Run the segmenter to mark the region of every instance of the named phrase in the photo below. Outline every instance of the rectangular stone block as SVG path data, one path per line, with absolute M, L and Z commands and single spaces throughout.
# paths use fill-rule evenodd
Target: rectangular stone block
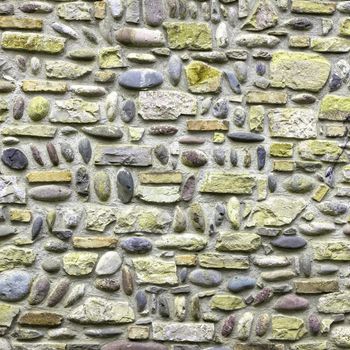
M 200 192 L 205 193 L 211 193 L 234 194 L 251 194 L 256 184 L 255 176 L 248 174 L 233 172 L 228 172 L 212 171 L 206 173 L 200 185 Z
M 228 131 L 229 127 L 229 122 L 225 120 L 216 120 L 212 119 L 214 120 L 187 120 L 187 130 L 190 131 Z
M 115 165 L 117 166 L 122 165 L 144 167 L 152 165 L 152 147 L 145 146 L 125 145 L 96 145 L 95 151 L 95 155 L 94 159 L 95 165 Z
M 41 30 L 43 26 L 43 19 L 24 17 L 23 18 L 12 16 L 0 16 L 0 28 L 5 29 L 24 29 L 37 30 Z
M 13 344 L 13 350 L 66 350 L 66 344 L 60 343 L 45 343 L 37 344 L 39 343 L 33 344 L 29 344 L 17 343 L 17 342 Z
M 175 172 L 177 171 L 172 172 L 168 171 L 170 172 L 142 172 L 138 173 L 138 176 L 140 183 L 145 184 L 181 184 L 182 180 L 182 173 L 180 172 Z
M 107 236 L 109 237 L 93 236 L 84 237 L 82 236 L 73 236 L 73 244 L 74 248 L 85 249 L 92 249 L 109 248 L 113 248 L 117 247 L 118 239 L 119 238 Z
M 216 250 L 226 252 L 251 252 L 256 251 L 260 247 L 261 243 L 261 237 L 256 234 L 248 232 L 223 232 L 219 234 L 216 243 Z
M 235 256 L 231 254 L 207 253 L 203 253 L 198 255 L 199 266 L 206 268 L 229 269 L 244 270 L 249 269 L 250 265 L 249 258 L 246 256 Z
M 261 343 L 255 343 L 257 344 L 251 343 L 236 343 L 234 346 L 234 350 L 285 350 L 286 348 L 284 344 Z
M 248 91 L 246 95 L 246 102 L 249 104 L 262 104 L 281 105 L 286 104 L 288 99 L 288 95 L 284 92 L 270 91 L 252 90 L 254 91 Z
M 13 208 L 10 208 L 9 212 L 10 220 L 16 222 L 30 222 L 32 217 L 32 214 L 30 210 Z
M 350 97 L 345 96 L 331 95 L 325 95 L 321 101 L 319 113 L 319 120 L 344 121 L 349 118 L 350 110 Z
M 292 4 L 291 11 L 295 13 L 306 14 L 331 14 L 335 12 L 336 8 L 336 2 L 327 1 L 319 0 L 292 0 Z
M 320 261 L 328 260 L 341 261 L 350 261 L 350 243 L 346 241 L 341 240 L 337 241 L 332 241 L 315 242 L 312 245 L 314 253 L 314 259 Z
M 54 182 L 52 183 L 63 182 L 71 182 L 72 178 L 72 174 L 70 170 L 59 170 L 57 171 L 32 171 L 27 174 L 26 177 L 29 183 L 49 183 Z
M 58 94 L 63 94 L 63 93 L 67 92 L 68 88 L 67 83 L 63 82 L 54 81 L 38 80 L 23 80 L 22 83 L 22 91 L 27 92 L 40 92 Z
M 52 126 L 47 125 L 35 124 L 15 124 L 11 125 L 5 126 L 1 129 L 1 134 L 5 136 L 18 136 L 29 137 L 48 138 L 52 138 L 55 136 L 57 128 Z
M 211 341 L 213 339 L 215 331 L 213 323 L 200 323 L 178 322 L 166 322 L 154 321 L 152 327 L 153 325 L 153 339 L 161 341 L 186 342 L 198 343 Z
M 60 325 L 63 321 L 63 316 L 60 314 L 54 312 L 44 311 L 28 311 L 21 314 L 19 320 L 18 319 L 18 324 L 26 326 L 30 326 L 51 327 L 56 327 Z
M 146 202 L 153 203 L 174 203 L 180 200 L 180 190 L 179 186 L 170 185 L 166 186 L 146 186 L 140 185 L 138 187 L 136 196 L 142 200 Z
M 296 293 L 303 294 L 315 294 L 335 292 L 339 291 L 339 286 L 338 279 L 332 278 L 322 278 L 314 277 L 316 278 L 300 279 L 294 279 L 294 286 Z
M 51 54 L 56 54 L 60 53 L 64 50 L 65 44 L 65 39 L 61 37 L 58 37 L 50 35 L 27 33 L 11 32 L 5 32 L 2 34 L 1 47 L 5 49 L 16 50 L 22 50 L 32 52 L 39 52 Z

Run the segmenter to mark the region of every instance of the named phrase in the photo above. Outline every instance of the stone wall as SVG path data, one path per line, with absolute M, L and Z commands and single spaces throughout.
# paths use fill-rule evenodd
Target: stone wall
M 350 236 L 349 212 L 350 174 L 348 134 L 350 70 L 350 1 L 296 0 L 164 0 L 36 1 L 4 0 L 0 2 L 0 66 L 0 350 L 318 350 L 350 348 L 350 297 L 349 284 Z

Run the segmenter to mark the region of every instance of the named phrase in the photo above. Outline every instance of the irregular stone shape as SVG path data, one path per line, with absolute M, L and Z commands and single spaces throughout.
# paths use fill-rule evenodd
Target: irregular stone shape
M 10 168 L 14 170 L 22 170 L 26 168 L 28 164 L 28 160 L 26 156 L 20 149 L 14 148 L 8 148 L 3 150 L 1 157 L 2 162 Z
M 272 241 L 271 242 L 272 245 L 279 248 L 290 249 L 296 249 L 304 247 L 307 243 L 302 237 L 296 236 L 282 236 Z
M 242 298 L 238 296 L 227 294 L 216 294 L 211 298 L 210 303 L 210 307 L 213 309 L 217 309 L 225 311 L 237 310 L 246 307 L 246 306 Z
M 168 44 L 170 49 L 184 49 L 186 48 L 190 50 L 212 50 L 212 32 L 210 27 L 207 23 L 193 22 L 165 22 L 163 25 L 166 29 L 168 40 Z
M 152 245 L 151 241 L 141 237 L 131 237 L 133 238 L 128 238 L 122 241 L 121 246 L 123 249 L 129 253 L 136 253 L 141 254 L 146 253 L 152 250 Z
M 198 255 L 198 261 L 200 266 L 206 268 L 230 269 L 244 270 L 249 269 L 250 264 L 248 257 L 242 256 L 234 256 L 230 254 L 211 253 L 203 253 Z
M 316 119 L 316 115 L 313 109 L 299 108 L 282 108 L 280 109 L 273 109 L 268 112 L 269 123 L 270 131 L 270 135 L 273 137 L 289 138 L 300 139 L 308 139 L 317 137 Z
M 31 344 L 27 344 L 23 345 L 23 343 L 13 343 L 14 349 L 15 350 L 48 350 L 46 349 L 53 350 L 66 350 L 66 348 L 65 344 L 61 343 L 51 343 Z
M 328 1 L 310 0 L 293 0 L 292 2 L 292 6 L 291 11 L 295 13 L 308 14 L 331 14 L 335 12 L 336 8 L 336 4 L 332 2 Z
M 118 165 L 138 166 L 142 167 L 152 165 L 152 148 L 147 146 L 123 145 L 95 145 L 94 161 L 96 165 L 113 165 L 120 166 Z
M 27 173 L 26 177 L 28 182 L 31 183 L 42 183 L 71 182 L 72 178 L 72 174 L 70 170 L 47 171 L 42 171 L 38 170 L 40 171 L 31 171 Z
M 2 271 L 9 270 L 14 268 L 19 267 L 29 266 L 33 264 L 36 258 L 36 254 L 34 253 L 32 249 L 15 247 L 16 246 L 5 246 L 0 249 L 0 272 Z
M 337 292 L 328 294 L 323 296 L 319 298 L 317 306 L 317 310 L 320 312 L 325 313 L 346 313 L 350 312 L 350 302 L 349 295 L 350 297 L 350 292 L 346 291 L 342 292 Z
M 123 87 L 128 89 L 145 90 L 159 86 L 163 83 L 163 75 L 159 72 L 155 70 L 151 69 L 130 69 L 119 76 L 118 83 Z
M 260 247 L 261 243 L 261 237 L 257 234 L 246 232 L 237 232 L 233 233 L 229 232 L 220 233 L 217 239 L 216 246 L 216 250 L 220 251 L 229 252 L 252 252 L 256 250 Z
M 256 3 L 250 15 L 247 20 L 242 27 L 242 29 L 253 31 L 261 31 L 273 27 L 277 24 L 278 20 L 278 13 L 272 3 L 268 0 L 260 0 L 256 2 Z
M 63 201 L 67 199 L 71 196 L 72 191 L 69 188 L 61 186 L 55 185 L 44 185 L 42 186 L 38 186 L 33 188 L 29 190 L 29 196 L 33 199 L 40 201 L 51 202 Z
M 78 2 L 68 3 L 62 3 L 57 6 L 57 15 L 61 18 L 67 21 L 90 21 L 92 18 L 92 7 L 89 3 L 82 2 L 76 1 Z
M 12 50 L 22 50 L 32 52 L 39 52 L 51 54 L 56 54 L 60 53 L 64 50 L 65 44 L 65 38 L 57 37 L 49 35 L 28 33 L 8 32 L 4 32 L 2 35 L 1 46 L 2 48 Z
M 198 323 L 168 322 L 154 321 L 152 325 L 153 331 L 153 339 L 161 341 L 186 342 L 198 343 L 203 342 L 208 342 L 212 340 L 214 336 L 214 323 Z
M 197 111 L 197 99 L 191 95 L 185 92 L 169 90 L 160 90 L 156 91 L 141 91 L 139 95 L 138 102 L 139 109 L 138 110 L 139 115 L 145 120 L 176 120 L 181 115 L 196 115 Z
M 253 210 L 251 214 L 247 223 L 247 227 L 262 226 L 268 226 L 277 227 L 286 225 L 291 223 L 302 211 L 306 205 L 306 201 L 299 198 L 293 198 L 292 202 L 290 198 L 281 196 L 270 196 L 266 201 L 257 204 Z
M 227 286 L 228 290 L 229 290 L 234 293 L 236 292 L 240 292 L 245 290 L 254 288 L 256 284 L 256 279 L 251 277 L 234 277 L 229 280 Z
M 146 202 L 155 203 L 173 203 L 179 201 L 181 197 L 178 186 L 160 186 L 156 187 L 152 186 L 145 186 L 139 185 L 137 192 L 137 197 Z
M 344 214 L 348 211 L 348 205 L 341 202 L 333 201 L 325 201 L 325 202 L 318 204 L 318 208 L 323 214 L 333 216 L 338 216 Z
M 135 318 L 134 313 L 128 302 L 122 301 L 113 301 L 98 297 L 90 297 L 85 300 L 83 304 L 70 311 L 67 317 L 70 321 L 81 324 L 93 324 L 97 325 L 102 324 L 115 324 L 128 323 L 133 322 Z
M 125 45 L 140 47 L 155 47 L 164 46 L 165 42 L 165 38 L 162 32 L 158 30 L 152 30 L 144 28 L 122 27 L 121 29 L 117 30 L 116 35 L 116 40 Z
M 258 343 L 236 343 L 235 346 L 235 350 L 285 350 L 285 345 L 283 344 L 262 343 L 261 343 L 260 342 Z
M 335 241 L 329 241 L 317 242 L 313 243 L 314 255 L 314 259 L 320 261 L 324 260 L 345 261 L 350 261 L 350 245 L 348 242 L 339 240 L 339 241 L 333 240 Z
M 34 80 L 23 80 L 22 83 L 22 87 L 21 87 L 24 92 L 42 92 L 56 94 L 62 94 L 66 92 L 68 88 L 67 83 L 58 81 L 35 80 Z
M 20 307 L 15 305 L 12 305 L 4 303 L 0 303 L 0 326 L 5 327 L 10 327 L 12 323 L 13 320 L 19 312 L 20 311 Z M 11 348 L 6 348 L 5 346 L 5 350 L 11 350 Z M 2 345 L 0 341 L 0 346 Z
M 298 144 L 298 151 L 302 159 L 307 160 L 314 160 L 318 159 L 327 162 L 346 162 L 348 161 L 342 149 L 336 141 L 322 140 L 309 140 L 307 141 L 303 141 Z
M 325 53 L 346 53 L 350 51 L 350 40 L 344 38 L 334 37 L 329 37 L 325 38 L 319 37 L 321 38 L 312 38 L 311 41 L 311 47 L 313 51 Z
M 29 304 L 32 305 L 37 305 L 41 303 L 46 297 L 49 291 L 50 287 L 50 281 L 48 277 L 44 275 L 39 275 L 34 281 L 31 288 L 30 293 L 28 300 Z
M 295 279 L 294 282 L 295 292 L 299 294 L 313 294 L 326 293 L 335 292 L 339 291 L 339 286 L 338 279 L 330 278 L 325 278 L 313 277 L 315 278 L 299 279 Z
M 283 183 L 284 188 L 286 188 L 289 192 L 296 193 L 306 193 L 312 190 L 314 186 L 312 178 L 304 175 L 298 174 L 296 174 L 286 179 Z
M 205 173 L 205 176 L 200 185 L 200 192 L 205 193 L 242 194 L 251 194 L 256 184 L 255 177 L 249 174 L 234 172 L 226 172 L 213 171 Z
M 307 332 L 303 320 L 299 318 L 280 315 L 272 315 L 272 335 L 271 339 L 276 340 L 284 340 L 295 341 L 301 339 Z
M 82 252 L 71 252 L 64 255 L 63 260 L 63 267 L 65 271 L 68 275 L 74 276 L 78 276 L 87 275 L 92 272 L 96 263 L 98 257 L 98 253 Z
M 121 68 L 126 66 L 124 65 L 120 50 L 120 46 L 115 46 L 113 47 L 109 47 L 101 48 L 99 51 L 98 59 L 99 67 L 104 69 L 113 68 Z
M 18 320 L 18 324 L 26 326 L 52 327 L 60 326 L 63 321 L 63 316 L 60 314 L 52 312 L 40 311 L 28 311 L 26 312 L 21 314 L 21 315 Z
M 275 304 L 274 307 L 275 310 L 284 312 L 289 311 L 296 311 L 305 310 L 309 308 L 309 302 L 307 299 L 297 296 L 293 294 L 287 294 L 287 295 L 280 297 Z
M 163 249 L 175 249 L 189 251 L 199 251 L 204 249 L 208 243 L 208 239 L 201 235 L 195 234 L 184 234 L 180 235 L 176 234 L 168 234 L 155 241 L 156 247 Z
M 122 258 L 120 257 L 119 253 L 112 251 L 111 252 L 107 252 L 102 255 L 97 263 L 95 271 L 97 275 L 101 276 L 102 275 L 109 275 L 113 274 L 117 271 L 118 271 L 121 266 L 122 262 Z
M 172 261 L 168 261 L 153 257 L 144 257 L 140 258 L 134 258 L 132 259 L 135 270 L 138 283 L 142 284 L 147 283 L 159 285 L 176 285 L 178 282 L 178 278 L 176 272 L 176 264 Z
M 246 102 L 249 104 L 263 104 L 282 105 L 287 103 L 288 96 L 285 92 L 271 91 L 251 90 L 246 93 Z
M 271 86 L 281 88 L 288 87 L 294 90 L 319 91 L 326 84 L 330 71 L 330 64 L 327 59 L 317 54 L 285 51 L 277 51 L 272 54 L 272 60 L 270 66 L 270 70 Z
M 195 93 L 218 93 L 221 88 L 222 72 L 216 68 L 202 62 L 194 60 L 189 64 L 185 67 L 185 71 L 190 92 Z
M 19 183 L 17 176 L 1 175 L 0 178 L 0 203 L 9 204 L 14 203 L 21 204 L 25 204 L 27 199 L 25 188 L 23 183 Z
M 196 149 L 192 150 L 187 150 L 182 152 L 181 157 L 181 162 L 185 165 L 189 167 L 199 167 L 203 166 L 207 163 L 208 159 L 207 155 L 203 151 Z
M 120 128 L 112 126 L 113 125 L 95 125 L 97 126 L 87 127 L 82 127 L 81 130 L 86 134 L 97 137 L 105 139 L 118 140 L 118 139 L 122 138 L 123 134 L 122 130 Z
M 350 98 L 345 96 L 329 95 L 325 95 L 321 101 L 319 113 L 319 119 L 324 120 L 340 121 L 344 121 L 347 119 L 350 112 Z
M 34 121 L 39 121 L 46 117 L 49 113 L 50 109 L 50 102 L 45 98 L 41 96 L 36 96 L 30 100 L 27 111 L 29 117 Z
M 0 274 L 0 300 L 5 301 L 18 301 L 24 299 L 29 293 L 32 280 L 32 276 L 28 273 L 24 271 L 14 270 L 10 271 L 7 271 Z
M 100 117 L 99 114 L 99 104 L 95 102 L 90 102 L 77 98 L 73 98 L 65 100 L 57 101 L 56 100 L 55 104 L 59 111 L 50 116 L 50 122 L 57 123 L 70 123 L 77 124 L 90 123 L 94 123 L 98 121 Z
M 330 339 L 333 340 L 336 345 L 341 348 L 349 348 L 350 344 L 350 328 L 347 326 L 339 326 L 335 328 L 332 328 L 330 336 Z
M 46 75 L 48 78 L 63 79 L 70 79 L 72 80 L 80 78 L 92 72 L 90 67 L 64 61 L 46 61 L 45 64 Z
M 165 18 L 165 8 L 162 0 L 143 0 L 144 18 L 145 22 L 150 26 L 157 26 L 161 25 Z
M 163 345 L 159 343 L 151 342 L 143 343 L 145 342 L 139 343 L 141 342 L 131 342 L 124 340 L 119 340 L 117 341 L 113 341 L 112 343 L 108 343 L 102 346 L 101 350 L 123 350 L 127 349 L 132 350 L 166 350 L 169 348 L 165 345 Z

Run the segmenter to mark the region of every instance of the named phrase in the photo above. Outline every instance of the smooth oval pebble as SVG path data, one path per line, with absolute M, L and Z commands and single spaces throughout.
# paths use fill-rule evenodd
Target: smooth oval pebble
M 32 240 L 33 240 L 38 236 L 41 231 L 43 224 L 43 218 L 39 216 L 35 218 L 32 225 L 31 236 Z
M 283 236 L 271 241 L 272 245 L 276 247 L 283 248 L 292 249 L 296 249 L 304 247 L 307 243 L 305 239 L 299 236 Z
M 260 142 L 264 141 L 265 137 L 262 135 L 253 133 L 245 132 L 232 132 L 228 134 L 227 133 L 227 137 L 234 141 L 239 142 Z
M 256 284 L 256 280 L 255 278 L 247 277 L 235 277 L 231 279 L 228 282 L 227 288 L 232 292 L 239 292 L 248 289 L 254 288 Z
M 69 279 L 67 278 L 62 278 L 57 281 L 52 289 L 52 290 L 48 297 L 47 306 L 52 307 L 58 304 L 63 298 L 67 293 L 71 283 Z
M 117 189 L 118 197 L 122 203 L 126 204 L 130 202 L 134 194 L 134 183 L 132 175 L 127 169 L 122 169 L 118 172 L 117 177 Z
M 41 201 L 63 201 L 67 199 L 71 196 L 72 190 L 67 187 L 56 185 L 45 185 L 41 186 L 35 187 L 29 190 L 29 196 L 33 199 Z
M 140 290 L 138 290 L 135 296 L 137 308 L 137 311 L 140 312 L 144 311 L 147 306 L 147 295 L 144 291 Z
M 207 156 L 203 151 L 199 150 L 186 150 L 188 151 L 183 151 L 181 155 L 181 162 L 185 165 L 191 167 L 200 167 L 206 164 L 208 160 Z
M 5 165 L 14 170 L 21 170 L 25 169 L 28 165 L 28 160 L 25 154 L 20 150 L 16 148 L 8 148 L 3 150 L 1 158 L 2 161 Z
M 193 284 L 204 287 L 215 287 L 220 285 L 222 281 L 222 276 L 220 272 L 215 270 L 214 270 L 197 269 L 192 271 L 189 275 L 189 279 Z
M 87 127 L 83 127 L 82 130 L 85 133 L 89 135 L 101 138 L 109 139 L 113 140 L 117 140 L 123 137 L 123 133 L 120 128 L 114 126 L 108 125 L 97 125 L 99 126 Z
M 133 238 L 129 238 L 122 241 L 121 246 L 123 249 L 130 253 L 145 253 L 151 250 L 152 248 L 152 243 L 148 240 L 144 238 L 138 237 L 131 237 Z
M 91 158 L 92 154 L 92 150 L 90 141 L 86 138 L 79 140 L 78 148 L 79 152 L 80 153 L 83 160 L 86 164 L 88 164 Z
M 100 258 L 96 266 L 95 270 L 97 275 L 109 275 L 113 274 L 117 271 L 118 271 L 122 263 L 122 260 L 120 256 L 117 252 L 110 251 L 103 254 Z
M 50 141 L 46 146 L 48 154 L 52 164 L 55 166 L 59 165 L 59 158 L 57 153 L 56 148 Z
M 21 300 L 26 297 L 29 293 L 32 280 L 32 275 L 24 271 L 16 270 L 6 271 L 0 274 L 0 300 L 5 301 L 17 301 Z
M 136 114 L 136 105 L 134 101 L 132 100 L 127 100 L 123 103 L 122 110 L 123 112 L 121 116 L 122 121 L 126 123 L 129 123 L 135 118 Z
M 278 299 L 274 306 L 274 309 L 278 311 L 298 311 L 307 309 L 309 306 L 309 301 L 306 299 L 293 294 L 290 294 L 283 296 Z
M 182 68 L 183 66 L 182 61 L 179 56 L 174 54 L 174 55 L 171 56 L 168 63 L 168 72 L 170 80 L 170 82 L 173 84 L 171 85 L 177 86 L 180 81 L 182 72 Z
M 161 73 L 157 71 L 150 69 L 130 69 L 119 76 L 118 82 L 122 87 L 130 89 L 142 90 L 152 88 L 157 86 L 163 83 L 163 77 Z
M 111 181 L 109 176 L 107 172 L 105 171 L 99 171 L 95 173 L 94 178 L 94 186 L 95 192 L 98 198 L 102 201 L 106 201 L 109 199 L 111 192 Z

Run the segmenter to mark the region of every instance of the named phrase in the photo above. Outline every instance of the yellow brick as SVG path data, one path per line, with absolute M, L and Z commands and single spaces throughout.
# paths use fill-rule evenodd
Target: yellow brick
M 32 214 L 30 210 L 21 209 L 11 208 L 9 211 L 10 219 L 11 221 L 24 222 L 30 222 L 31 220 Z
M 282 142 L 280 143 L 272 143 L 270 147 L 270 155 L 274 157 L 281 157 L 285 158 L 292 157 L 293 155 L 293 147 L 294 147 L 293 143 Z
M 310 45 L 310 38 L 309 36 L 297 35 L 293 35 L 289 37 L 289 47 L 294 48 L 308 48 Z
M 71 182 L 72 178 L 72 176 L 71 171 L 67 170 L 61 170 L 57 171 L 35 171 L 29 172 L 26 176 L 29 183 L 42 183 L 61 182 Z
M 176 265 L 183 266 L 195 266 L 197 263 L 197 256 L 195 255 L 176 255 L 175 257 L 175 261 Z
M 150 335 L 150 330 L 148 326 L 142 326 L 132 325 L 128 327 L 128 337 L 129 339 L 138 340 L 148 339 Z
M 273 163 L 273 169 L 274 171 L 285 172 L 290 172 L 294 171 L 295 165 L 294 161 L 286 160 L 274 160 Z

